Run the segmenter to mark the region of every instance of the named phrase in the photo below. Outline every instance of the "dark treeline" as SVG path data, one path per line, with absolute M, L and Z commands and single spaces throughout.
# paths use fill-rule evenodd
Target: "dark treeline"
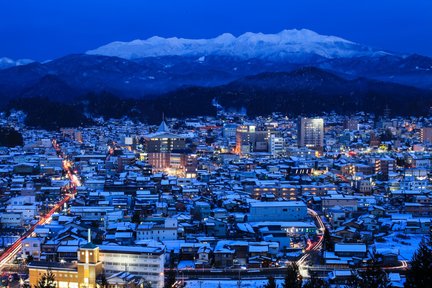
M 162 114 L 177 118 L 216 114 L 216 109 L 211 102 L 215 99 L 226 109 L 246 109 L 248 116 L 268 115 L 274 112 L 281 112 L 290 116 L 313 114 L 320 114 L 333 111 L 340 114 L 350 114 L 360 111 L 371 112 L 381 116 L 386 107 L 390 108 L 393 115 L 406 116 L 410 115 L 417 116 L 427 115 L 432 104 L 432 92 L 407 86 L 365 79 L 348 80 L 316 68 L 305 68 L 294 72 L 265 73 L 245 78 L 225 85 L 214 87 L 188 87 L 154 97 L 138 98 L 125 98 L 109 92 L 89 93 L 66 103 L 50 101 L 42 98 L 19 98 L 11 101 L 8 108 L 21 109 L 29 115 L 26 120 L 27 125 L 49 129 L 56 129 L 60 127 L 72 127 L 85 125 L 92 122 L 84 115 L 102 116 L 106 119 L 125 117 L 154 124 L 159 122 Z
M 45 98 L 35 97 L 37 98 L 19 98 L 10 102 L 7 109 L 23 110 L 27 115 L 25 120 L 25 124 L 31 127 L 40 128 L 51 130 L 55 130 L 64 127 L 73 127 L 84 126 L 92 123 L 91 120 L 84 116 L 83 110 L 83 106 L 78 103 L 71 104 L 67 103 L 55 102 Z
M 23 139 L 22 134 L 11 127 L 4 127 L 0 126 L 0 146 L 10 147 L 23 146 Z

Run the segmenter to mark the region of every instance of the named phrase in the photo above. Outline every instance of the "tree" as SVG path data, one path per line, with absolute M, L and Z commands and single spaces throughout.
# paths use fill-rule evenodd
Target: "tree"
M 268 279 L 268 281 L 264 286 L 263 288 L 277 288 L 277 285 L 274 277 L 272 276 L 270 276 L 266 279 Z
M 25 263 L 28 264 L 33 261 L 34 261 L 34 257 L 32 255 L 28 255 L 25 260 Z
M 39 279 L 36 285 L 35 284 L 35 288 L 56 288 L 56 284 L 55 277 L 51 270 L 48 270 L 46 274 L 45 272 Z
M 105 272 L 104 270 L 98 277 L 97 282 L 99 288 L 108 288 L 109 283 L 108 283 Z
M 299 272 L 299 268 L 297 264 L 295 263 L 289 263 L 287 267 L 283 285 L 283 288 L 301 288 L 302 286 L 302 278 Z
M 131 217 L 131 221 L 134 223 L 139 224 L 141 223 L 140 215 L 140 211 L 135 211 L 133 214 L 132 219 Z
M 317 277 L 316 276 L 315 274 L 311 274 L 311 278 L 304 284 L 303 288 L 330 288 L 330 284 L 325 280 Z
M 170 260 L 169 269 L 167 273 L 167 280 L 165 283 L 165 288 L 171 288 L 176 281 L 176 272 L 174 268 L 175 268 L 175 261 L 174 252 L 175 251 L 171 250 L 170 255 Z
M 334 244 L 332 238 L 331 240 L 331 235 L 329 229 L 325 228 L 324 230 L 323 241 L 324 247 L 323 251 L 333 251 L 334 247 Z
M 405 287 L 414 287 L 412 288 L 421 287 L 428 287 L 432 282 L 432 230 L 431 230 L 428 237 L 424 237 L 421 242 L 418 249 L 415 252 L 411 261 L 411 267 L 408 271 L 406 276 L 406 280 Z
M 391 283 L 386 273 L 379 264 L 378 257 L 376 253 L 374 252 L 365 270 L 360 270 L 354 274 L 354 278 L 346 285 L 346 287 L 353 288 L 363 287 L 372 288 L 391 288 Z
M 0 127 L 0 146 L 11 147 L 19 146 L 23 146 L 23 139 L 22 134 L 11 127 Z

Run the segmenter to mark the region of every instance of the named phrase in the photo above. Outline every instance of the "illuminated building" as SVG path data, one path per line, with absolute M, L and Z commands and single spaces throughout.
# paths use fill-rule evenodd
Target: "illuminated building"
M 422 127 L 420 131 L 420 139 L 422 143 L 432 143 L 432 127 Z
M 49 271 L 53 272 L 56 283 L 56 287 L 63 288 L 95 288 L 97 276 L 103 272 L 102 262 L 99 259 L 99 247 L 89 242 L 78 250 L 78 263 L 40 262 L 38 261 L 29 263 L 28 267 L 29 269 L 29 279 L 31 287 L 35 287 L 40 277 Z
M 168 126 L 163 120 L 158 129 L 155 133 L 144 136 L 145 144 L 145 149 L 147 153 L 168 153 L 174 150 L 181 150 L 185 149 L 185 142 L 186 138 L 182 136 L 177 135 L 170 132 Z
M 306 147 L 315 150 L 322 151 L 323 146 L 324 128 L 324 120 L 321 118 L 308 118 L 300 117 L 298 121 L 298 147 Z
M 248 154 L 252 152 L 268 152 L 269 140 L 272 133 L 271 128 L 259 128 L 254 125 L 241 125 L 237 127 L 236 134 L 236 144 L 235 153 L 241 155 Z
M 145 150 L 147 153 L 147 161 L 152 167 L 154 171 L 164 171 L 169 174 L 178 175 L 195 175 L 196 167 L 196 155 L 189 153 L 191 152 L 186 147 L 186 137 L 171 133 L 165 121 L 162 121 L 157 131 L 144 137 L 145 143 Z
M 78 248 L 78 259 L 77 263 L 60 262 L 45 262 L 35 261 L 28 264 L 30 287 L 35 287 L 38 281 L 43 275 L 49 271 L 53 272 L 57 288 L 94 288 L 98 287 L 97 282 L 98 276 L 103 273 L 109 276 L 116 275 L 117 273 L 127 271 L 136 276 L 141 277 L 150 282 L 153 288 L 162 288 L 164 285 L 164 250 L 160 247 L 123 246 L 105 245 L 97 246 L 90 242 Z

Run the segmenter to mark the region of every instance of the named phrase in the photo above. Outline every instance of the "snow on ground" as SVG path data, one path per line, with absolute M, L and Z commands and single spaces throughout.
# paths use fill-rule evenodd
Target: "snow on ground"
M 374 242 L 377 249 L 399 249 L 399 260 L 406 260 L 410 261 L 418 247 L 423 237 L 423 234 L 404 234 L 400 232 L 396 232 L 389 235 L 383 238 L 387 241 L 382 243 L 378 242 Z M 403 238 L 397 236 L 401 234 Z
M 185 288 L 218 288 L 220 284 L 220 288 L 238 288 L 238 280 L 191 280 L 184 283 L 186 284 Z M 259 279 L 257 280 L 241 280 L 240 288 L 259 288 L 264 286 L 268 281 L 267 279 Z M 282 287 L 283 279 L 277 279 L 276 282 L 278 285 L 278 287 Z

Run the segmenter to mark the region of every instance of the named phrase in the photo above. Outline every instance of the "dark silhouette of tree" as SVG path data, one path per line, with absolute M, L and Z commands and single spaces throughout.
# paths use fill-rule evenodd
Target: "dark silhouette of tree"
M 141 223 L 140 218 L 140 213 L 139 211 L 135 211 L 133 214 L 131 221 L 134 223 L 139 224 Z
M 378 257 L 376 253 L 374 252 L 371 258 L 368 262 L 367 266 L 365 270 L 358 270 L 355 274 L 353 279 L 349 281 L 346 287 L 353 288 L 363 287 L 372 288 L 391 288 L 391 283 L 386 273 L 379 264 Z
M 104 270 L 98 277 L 97 282 L 99 288 L 108 288 L 109 283 L 108 283 L 105 272 Z
M 24 143 L 23 140 L 22 134 L 11 127 L 0 127 L 0 146 L 10 147 L 23 146 Z
M 429 287 L 432 283 L 432 229 L 428 236 L 423 238 L 411 261 L 411 267 L 408 271 L 406 276 L 406 280 L 405 287 L 414 287 L 412 288 L 421 287 Z
M 262 287 L 265 288 L 277 288 L 277 285 L 274 277 L 273 276 L 269 276 L 268 278 L 267 276 L 268 282 Z
M 167 279 L 165 283 L 165 288 L 171 288 L 176 281 L 176 276 L 175 263 L 175 259 L 174 252 L 175 251 L 171 250 L 170 255 L 170 260 L 169 269 L 167 273 Z
M 34 260 L 34 257 L 32 255 L 28 255 L 25 260 L 26 264 L 28 264 Z
M 332 238 L 331 240 L 331 235 L 329 230 L 326 228 L 325 227 L 323 238 L 324 251 L 333 251 L 334 247 L 334 244 Z
M 316 275 L 315 274 L 311 274 L 311 278 L 303 285 L 303 288 L 329 288 L 330 286 L 330 285 L 326 280 L 316 277 Z
M 302 278 L 299 272 L 299 268 L 297 264 L 295 263 L 291 263 L 287 265 L 283 286 L 283 288 L 301 288 L 302 286 Z
M 36 285 L 35 284 L 35 288 L 56 288 L 56 284 L 55 277 L 51 270 L 48 270 L 46 274 L 45 272 L 39 279 Z
M 380 140 L 383 141 L 391 141 L 394 137 L 390 129 L 386 129 L 380 136 Z

